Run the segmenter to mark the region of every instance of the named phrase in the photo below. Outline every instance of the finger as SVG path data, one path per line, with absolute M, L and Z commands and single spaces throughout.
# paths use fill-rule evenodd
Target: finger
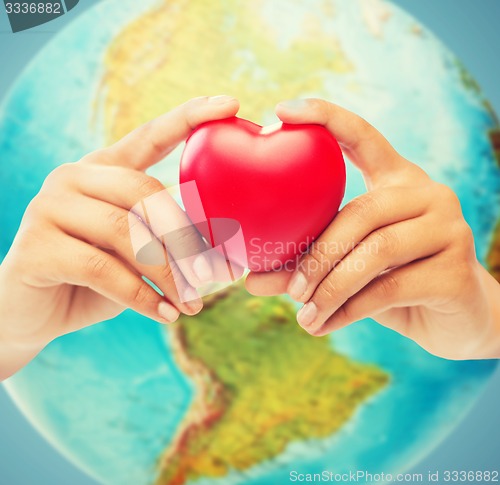
M 165 296 L 181 311 L 188 314 L 198 313 L 202 307 L 202 302 L 194 288 L 189 284 L 174 258 L 168 256 L 165 246 L 155 237 L 151 235 L 151 231 L 140 219 L 131 217 L 130 212 L 102 201 L 82 196 L 76 196 L 67 201 L 64 207 L 54 208 L 48 211 L 51 215 L 51 219 L 61 230 L 77 239 L 83 240 L 93 245 L 114 251 L 124 263 L 133 268 L 135 272 L 147 278 L 156 285 Z M 131 236 L 131 230 L 135 238 L 141 241 L 149 241 L 146 254 L 142 256 L 147 262 L 147 265 L 138 261 L 132 247 Z
M 290 278 L 293 273 L 293 270 L 283 269 L 279 271 L 259 272 L 252 272 L 248 274 L 245 283 L 246 288 L 249 293 L 256 296 L 272 296 L 286 293 Z
M 309 332 L 313 333 L 324 324 L 327 319 L 350 298 L 367 285 L 380 274 L 388 269 L 404 265 L 413 261 L 437 254 L 447 246 L 449 242 L 446 234 L 441 233 L 435 237 L 424 237 L 433 231 L 436 223 L 435 218 L 430 216 L 405 221 L 386 227 L 374 232 L 363 241 L 331 271 L 316 289 L 310 300 L 306 304 L 297 314 L 297 319 L 300 325 Z
M 369 192 L 353 200 L 342 209 L 330 225 L 311 246 L 308 252 L 300 260 L 296 270 L 288 286 L 287 291 L 294 300 L 301 302 L 308 301 L 318 285 L 335 266 L 354 248 L 371 233 L 379 228 L 421 216 L 430 205 L 432 197 L 429 193 L 428 197 L 420 188 L 406 187 L 387 187 Z
M 57 255 L 57 267 L 49 270 L 58 273 L 56 277 L 65 283 L 89 288 L 96 292 L 125 307 L 130 308 L 161 323 L 171 323 L 179 317 L 179 311 L 159 294 L 138 275 L 133 272 L 119 260 L 99 249 L 67 235 L 64 240 L 64 251 Z
M 312 333 L 316 336 L 323 336 L 357 321 L 370 317 L 379 320 L 376 316 L 391 312 L 391 318 L 384 318 L 379 323 L 406 336 L 410 336 L 411 330 L 407 318 L 403 315 L 409 308 L 436 302 L 447 297 L 454 282 L 449 279 L 432 276 L 442 274 L 443 268 L 436 262 L 436 258 L 419 260 L 384 273 L 379 276 L 359 292 L 348 300 L 321 326 Z
M 320 124 L 325 126 L 337 140 L 348 157 L 364 174 L 372 180 L 382 179 L 387 172 L 393 172 L 403 167 L 407 162 L 395 150 L 383 135 L 365 120 L 359 116 L 339 106 L 320 99 L 305 99 L 301 100 L 287 101 L 277 104 L 276 111 L 278 116 L 284 123 L 301 124 Z
M 238 100 L 229 96 L 216 96 L 212 97 L 201 97 L 192 99 L 178 107 L 138 128 L 110 147 L 90 155 L 86 160 L 93 163 L 117 165 L 131 168 L 137 170 L 144 170 L 161 160 L 181 142 L 200 124 L 208 121 L 222 119 L 235 115 L 239 108 Z
M 164 239 L 172 257 L 178 261 L 179 267 L 191 286 L 198 287 L 213 280 L 213 268 L 210 259 L 203 253 L 207 247 L 196 227 L 159 181 L 153 177 L 138 171 L 121 167 L 89 165 L 79 167 L 75 165 L 62 169 L 62 175 L 76 192 L 130 212 L 132 222 L 137 215 L 151 230 L 151 234 L 146 234 L 133 224 L 129 236 L 132 240 L 136 257 L 143 247 L 155 237 L 160 240 Z M 119 223 L 125 224 L 125 214 L 116 210 L 119 214 L 115 216 Z M 72 204 L 73 210 L 83 211 Z M 148 247 L 148 251 L 154 251 L 155 247 Z

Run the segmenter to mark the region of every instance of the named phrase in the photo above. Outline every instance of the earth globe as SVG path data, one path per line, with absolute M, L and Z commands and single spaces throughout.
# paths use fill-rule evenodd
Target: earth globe
M 409 469 L 436 446 L 466 415 L 496 367 L 494 361 L 454 362 L 433 357 L 409 341 L 367 319 L 324 338 L 311 338 L 295 324 L 295 306 L 287 297 L 258 298 L 248 295 L 239 283 L 207 298 L 203 312 L 165 328 L 128 310 L 114 319 L 54 341 L 30 364 L 6 383 L 7 390 L 24 414 L 55 448 L 101 483 L 176 485 L 191 484 L 288 484 L 291 470 L 304 474 L 327 470 L 338 473 L 359 469 L 397 473 Z M 241 116 L 261 124 L 276 122 L 272 108 L 279 100 L 311 96 L 329 99 L 361 114 L 381 130 L 404 156 L 420 164 L 434 179 L 450 185 L 460 198 L 465 216 L 474 232 L 479 260 L 499 275 L 500 243 L 495 227 L 500 215 L 499 122 L 476 84 L 455 56 L 413 18 L 389 2 L 374 0 L 227 1 L 151 0 L 108 0 L 88 9 L 46 46 L 24 71 L 2 104 L 0 116 L 0 202 L 3 208 L 0 255 L 7 253 L 25 207 L 53 168 L 118 139 L 142 123 L 197 95 L 231 94 L 241 99 Z M 176 185 L 181 147 L 150 171 L 166 185 Z M 361 176 L 348 164 L 346 202 L 365 190 Z

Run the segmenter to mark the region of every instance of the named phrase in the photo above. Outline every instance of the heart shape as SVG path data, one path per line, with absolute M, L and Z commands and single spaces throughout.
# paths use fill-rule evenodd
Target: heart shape
M 258 272 L 280 269 L 296 259 L 321 234 L 337 213 L 345 191 L 345 166 L 341 150 L 335 138 L 321 125 L 304 125 L 280 124 L 265 128 L 244 119 L 233 117 L 228 119 L 207 122 L 199 126 L 188 138 L 181 160 L 180 173 L 180 184 L 195 181 L 207 219 L 218 218 L 236 219 L 241 225 L 246 247 L 246 260 L 234 261 Z M 182 192 L 181 184 L 181 195 L 188 215 L 198 210 Z M 210 242 L 210 235 L 207 226 L 201 230 L 205 238 Z

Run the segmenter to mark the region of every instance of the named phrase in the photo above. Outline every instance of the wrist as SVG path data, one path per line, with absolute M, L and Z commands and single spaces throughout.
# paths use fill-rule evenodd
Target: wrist
M 22 283 L 18 279 L 5 260 L 0 267 L 0 381 L 8 378 L 24 366 L 38 354 L 51 340 L 41 330 L 42 326 L 38 320 L 37 325 L 33 325 L 33 316 L 28 318 L 29 313 L 32 309 L 29 300 L 29 295 L 21 290 Z M 34 311 L 31 315 L 37 315 Z M 35 331 L 38 327 L 39 332 Z
M 500 284 L 483 266 L 478 263 L 481 281 L 486 297 L 488 311 L 487 316 L 486 331 L 484 336 L 476 358 L 485 359 L 500 359 Z
M 39 347 L 27 348 L 23 346 L 19 347 L 10 343 L 0 339 L 0 382 L 10 377 L 30 362 L 44 347 Z

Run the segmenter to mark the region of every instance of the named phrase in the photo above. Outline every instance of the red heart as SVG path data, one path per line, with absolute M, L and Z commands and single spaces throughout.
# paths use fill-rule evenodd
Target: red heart
M 195 180 L 207 218 L 229 218 L 237 220 L 241 224 L 246 246 L 248 266 L 252 271 L 265 271 L 282 268 L 285 263 L 294 259 L 301 253 L 321 234 L 337 213 L 345 191 L 345 166 L 341 150 L 335 138 L 322 126 L 282 124 L 265 128 L 246 120 L 235 117 L 222 120 L 207 122 L 196 129 L 188 139 L 181 159 L 180 184 Z M 183 201 L 188 214 L 196 210 L 184 196 Z M 202 235 L 210 242 L 209 234 Z

